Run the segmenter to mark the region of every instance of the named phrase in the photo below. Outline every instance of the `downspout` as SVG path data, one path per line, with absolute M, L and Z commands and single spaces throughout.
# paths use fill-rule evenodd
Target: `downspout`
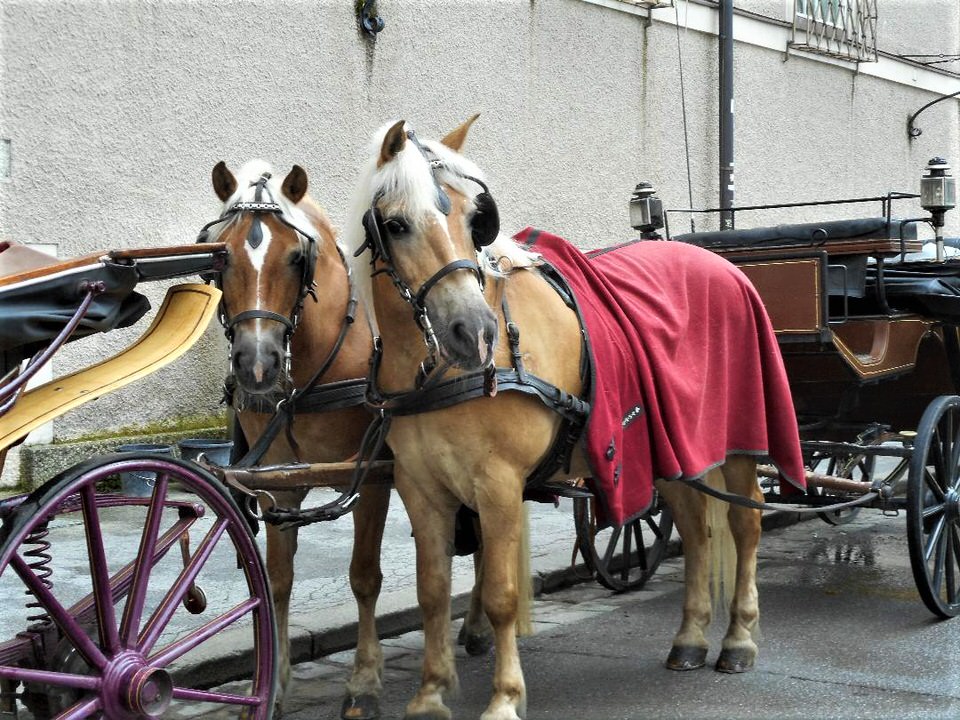
M 720 224 L 722 230 L 734 229 L 734 213 L 725 209 L 734 207 L 734 109 L 733 86 L 733 0 L 720 0 L 719 15 L 719 68 L 720 72 L 719 93 L 719 205 L 721 209 Z

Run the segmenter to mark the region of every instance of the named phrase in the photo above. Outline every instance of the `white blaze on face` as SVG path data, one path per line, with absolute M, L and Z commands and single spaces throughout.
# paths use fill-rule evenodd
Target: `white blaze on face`
M 255 273 L 256 294 L 255 309 L 262 309 L 262 290 L 266 280 L 262 272 L 272 238 L 271 229 L 261 221 L 260 226 L 262 234 L 262 242 L 255 248 L 251 247 L 249 243 L 245 243 L 244 247 L 248 258 Z M 257 348 L 261 346 L 262 340 L 261 333 L 264 320 L 255 320 Z M 258 383 L 262 378 L 262 364 L 258 361 L 254 369 Z

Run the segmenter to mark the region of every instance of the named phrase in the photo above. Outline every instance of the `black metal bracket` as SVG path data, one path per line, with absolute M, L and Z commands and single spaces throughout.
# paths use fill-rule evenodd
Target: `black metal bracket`
M 922 135 L 922 130 L 914 125 L 915 119 L 926 109 L 944 100 L 960 96 L 960 90 L 951 94 L 942 96 L 926 104 L 908 118 L 907 128 L 908 130 L 908 135 L 911 140 Z

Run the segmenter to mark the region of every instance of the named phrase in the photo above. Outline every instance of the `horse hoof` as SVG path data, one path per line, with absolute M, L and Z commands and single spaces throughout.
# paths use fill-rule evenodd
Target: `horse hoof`
M 672 670 L 681 671 L 692 670 L 701 668 L 705 666 L 707 648 L 684 646 L 673 646 L 666 662 L 666 667 Z
M 379 701 L 377 696 L 370 694 L 364 694 L 355 696 L 348 696 L 344 698 L 341 708 L 341 712 L 340 716 L 342 720 L 377 720 L 380 716 Z
M 473 656 L 481 656 L 486 654 L 493 648 L 493 638 L 489 635 L 485 635 L 468 633 L 465 623 L 460 629 L 457 640 L 458 644 L 463 646 L 468 655 Z
M 722 650 L 717 660 L 715 668 L 718 672 L 729 673 L 741 673 L 749 671 L 754 665 L 755 653 L 745 648 L 727 649 Z
M 493 648 L 493 641 L 491 637 L 479 635 L 468 635 L 464 643 L 465 650 L 469 656 L 482 656 L 487 654 Z

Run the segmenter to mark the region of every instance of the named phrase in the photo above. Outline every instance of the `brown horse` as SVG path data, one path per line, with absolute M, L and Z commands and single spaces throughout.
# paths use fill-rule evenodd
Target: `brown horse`
M 337 400 L 342 406 L 344 389 L 359 388 L 345 408 L 326 410 L 321 396 L 303 395 L 306 407 L 298 407 L 289 432 L 280 431 L 262 459 L 261 464 L 340 462 L 355 456 L 372 415 L 361 404 L 373 338 L 362 308 L 351 308 L 351 285 L 334 229 L 324 210 L 307 193 L 308 177 L 297 165 L 281 181 L 263 161 L 250 161 L 235 176 L 222 161 L 212 169 L 213 190 L 224 204 L 221 218 L 208 226 L 206 240 L 227 243 L 228 259 L 219 281 L 223 291 L 222 319 L 231 343 L 231 371 L 236 383 L 232 402 L 248 443 L 253 445 L 264 431 L 279 400 L 288 397 L 292 388 L 303 388 L 326 359 L 330 364 L 317 382 L 317 389 L 338 387 Z M 353 672 L 348 681 L 342 716 L 349 719 L 377 717 L 383 659 L 375 624 L 375 608 L 381 586 L 380 550 L 391 489 L 387 485 L 365 485 L 353 513 L 354 545 L 349 574 L 359 613 L 358 638 Z M 267 565 L 276 607 L 280 655 L 280 702 L 290 678 L 288 623 L 298 529 L 267 524 Z M 479 611 L 467 618 L 468 651 L 486 652 L 491 630 Z M 303 486 L 271 493 L 278 507 L 299 509 L 309 489 Z M 348 313 L 357 315 L 357 322 L 347 321 Z
M 449 640 L 450 553 L 456 509 L 462 502 L 478 512 L 485 542 L 482 602 L 494 630 L 496 658 L 492 696 L 482 720 L 506 720 L 525 715 L 526 692 L 515 636 L 518 596 L 515 567 L 525 483 L 552 445 L 562 425 L 562 416 L 534 394 L 494 388 L 490 367 L 511 367 L 520 356 L 526 371 L 575 398 L 582 393 L 581 366 L 583 351 L 579 318 L 538 269 L 538 258 L 498 232 L 496 209 L 479 168 L 460 154 L 472 119 L 438 142 L 419 141 L 402 121 L 385 127 L 375 136 L 352 209 L 344 241 L 356 254 L 359 294 L 373 309 L 383 351 L 374 357 L 379 369 L 372 379 L 391 420 L 387 440 L 394 454 L 396 485 L 411 521 L 416 542 L 418 595 L 424 623 L 425 645 L 421 687 L 406 709 L 407 718 L 450 718 L 443 696 L 455 690 L 458 682 Z M 705 630 L 711 620 L 711 553 L 705 495 L 680 482 L 656 482 L 672 511 L 686 551 L 684 614 L 666 664 L 675 670 L 704 666 L 707 649 Z M 761 512 L 731 504 L 725 513 L 737 552 L 729 621 L 716 669 L 738 673 L 752 666 L 758 649 L 752 637 L 759 615 L 755 576 Z M 706 474 L 708 484 L 759 501 L 755 457 L 735 454 Z M 475 392 L 431 408 L 427 402 L 450 377 Z M 576 449 L 571 465 L 553 476 L 590 475 L 585 457 Z M 501 299 L 505 293 L 511 318 L 505 321 Z M 519 327 L 519 350 L 511 350 Z

